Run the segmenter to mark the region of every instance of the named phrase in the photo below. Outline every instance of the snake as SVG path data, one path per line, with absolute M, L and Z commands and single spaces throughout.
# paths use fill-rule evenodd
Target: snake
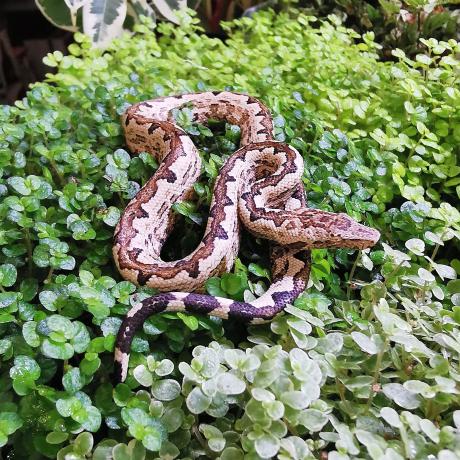
M 270 111 L 259 99 L 248 95 L 227 91 L 210 91 L 161 97 L 132 105 L 126 109 L 121 118 L 127 146 L 132 154 L 149 153 L 157 160 L 159 167 L 132 199 L 122 212 L 114 233 L 113 257 L 118 270 L 123 278 L 137 285 L 156 289 L 158 293 L 142 300 L 133 301 L 117 333 L 114 356 L 114 373 L 116 381 L 123 382 L 127 376 L 131 344 L 135 334 L 151 315 L 164 312 L 179 312 L 214 316 L 224 319 L 233 318 L 253 324 L 270 321 L 305 290 L 310 274 L 311 250 L 317 248 L 339 248 L 364 249 L 375 245 L 380 236 L 378 231 L 359 223 L 344 213 L 335 213 L 308 207 L 302 177 L 304 173 L 304 160 L 296 149 L 275 139 L 273 121 Z M 159 254 L 174 226 L 176 216 L 172 205 L 194 198 L 194 186 L 202 172 L 202 158 L 187 132 L 176 124 L 175 114 L 187 107 L 193 122 L 205 124 L 214 119 L 240 127 L 241 137 L 239 148 L 225 160 L 215 181 L 205 231 L 197 247 L 182 260 L 163 261 Z M 255 236 L 270 241 L 270 260 L 271 284 L 262 295 L 249 302 L 204 294 L 204 287 L 208 278 L 232 271 L 239 250 L 242 227 Z

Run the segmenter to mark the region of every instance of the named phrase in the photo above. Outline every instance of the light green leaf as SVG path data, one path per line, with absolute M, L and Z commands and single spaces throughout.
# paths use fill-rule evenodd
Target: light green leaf
M 430 420 L 426 419 L 422 419 L 421 421 L 420 419 L 420 427 L 423 432 L 436 444 L 438 444 L 440 439 L 440 431 Z
M 133 370 L 133 374 L 135 378 L 142 386 L 149 387 L 152 385 L 153 379 L 152 375 L 148 369 L 143 365 L 139 365 Z
M 328 421 L 328 416 L 316 409 L 304 409 L 299 415 L 299 423 L 304 426 L 310 431 L 315 432 L 321 431 L 321 429 L 325 426 Z
M 161 377 L 166 376 L 172 373 L 174 369 L 174 364 L 171 360 L 167 359 L 163 359 L 158 365 L 155 369 L 155 374 Z
M 418 270 L 418 274 L 420 278 L 424 281 L 428 283 L 431 283 L 435 281 L 435 277 L 427 270 L 423 268 L 419 268 Z
M 79 454 L 83 456 L 84 456 L 88 455 L 91 451 L 93 447 L 94 442 L 92 434 L 87 432 L 84 432 L 79 434 L 76 438 L 74 442 L 74 451 Z
M 276 437 L 272 435 L 267 433 L 256 439 L 254 446 L 258 455 L 263 458 L 272 458 L 277 454 L 280 447 L 280 441 Z
M 399 406 L 404 408 L 410 410 L 418 408 L 421 402 L 420 398 L 414 393 L 404 388 L 404 386 L 400 384 L 396 383 L 389 383 L 382 386 L 383 394 L 393 401 Z
M 186 403 L 188 408 L 192 414 L 199 414 L 205 411 L 210 406 L 211 402 L 211 398 L 205 395 L 200 388 L 196 387 L 191 391 L 186 400 Z
M 17 271 L 15 266 L 11 264 L 2 264 L 4 265 L 0 265 L 0 285 L 4 286 L 5 287 L 10 287 L 14 285 L 16 281 L 17 277 Z
M 70 344 L 66 343 L 59 343 L 53 342 L 48 339 L 45 339 L 42 344 L 41 348 L 44 355 L 52 358 L 64 360 L 70 359 L 74 353 L 74 349 Z
M 396 428 L 400 428 L 402 425 L 398 413 L 392 408 L 388 407 L 384 407 L 380 410 L 380 414 L 383 419 L 390 425 Z
M 423 256 L 423 254 L 425 250 L 425 244 L 422 239 L 415 238 L 414 238 L 407 240 L 405 243 L 405 245 L 410 251 L 419 256 Z
M 378 334 L 375 334 L 370 337 L 360 332 L 354 331 L 350 334 L 352 338 L 355 342 L 363 351 L 372 355 L 377 353 L 381 350 L 383 346 L 383 342 L 381 338 Z
M 456 279 L 457 277 L 456 271 L 451 267 L 448 265 L 433 263 L 434 268 L 440 277 L 443 279 L 447 278 L 448 279 Z
M 222 393 L 226 395 L 231 395 L 240 394 L 245 391 L 246 385 L 244 381 L 239 378 L 235 375 L 228 372 L 219 375 L 217 380 L 217 384 L 218 390 Z
M 289 391 L 283 393 L 280 398 L 283 403 L 288 406 L 299 411 L 308 407 L 311 401 L 303 392 L 299 391 Z
M 165 380 L 160 380 L 153 382 L 151 390 L 154 397 L 161 401 L 171 401 L 178 397 L 180 393 L 181 389 L 180 384 L 176 380 L 170 379 L 163 379 Z

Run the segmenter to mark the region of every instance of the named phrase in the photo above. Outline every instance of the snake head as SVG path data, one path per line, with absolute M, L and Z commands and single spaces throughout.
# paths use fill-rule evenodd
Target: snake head
M 291 221 L 293 229 L 289 228 L 289 223 L 285 225 L 286 231 L 286 235 L 292 235 L 292 239 L 288 243 L 299 241 L 304 244 L 305 249 L 322 248 L 338 248 L 365 249 L 375 245 L 380 237 L 380 233 L 376 230 L 359 223 L 345 213 L 335 213 L 309 208 L 298 211 L 296 215 L 300 217 L 301 225 L 297 225 L 295 218 Z
M 329 228 L 330 236 L 333 241 L 333 245 L 329 247 L 360 249 L 365 249 L 374 246 L 378 241 L 380 237 L 380 232 L 375 229 L 366 226 L 359 223 L 345 213 L 338 213 L 332 220 Z

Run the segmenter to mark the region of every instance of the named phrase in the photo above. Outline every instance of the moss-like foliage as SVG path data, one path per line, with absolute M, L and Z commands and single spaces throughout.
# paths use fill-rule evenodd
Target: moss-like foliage
M 0 109 L 0 439 L 4 458 L 121 459 L 185 458 L 258 459 L 368 458 L 388 460 L 434 458 L 449 460 L 460 456 L 459 368 L 460 344 L 460 283 L 456 279 L 460 264 L 453 254 L 458 247 L 460 214 L 455 208 L 459 196 L 460 168 L 457 163 L 460 141 L 459 45 L 455 42 L 423 41 L 426 52 L 410 60 L 400 50 L 393 51 L 398 62 L 380 62 L 371 33 L 361 37 L 341 26 L 334 16 L 325 23 L 297 13 L 277 15 L 268 12 L 227 25 L 231 37 L 224 42 L 201 34 L 190 17 L 184 17 L 180 27 L 162 23 L 154 33 L 147 23 L 136 26 L 136 35 L 116 40 L 106 52 L 91 49 L 88 40 L 77 34 L 67 57 L 56 52 L 45 60 L 59 71 L 31 88 L 24 100 Z M 273 111 L 277 139 L 296 147 L 305 158 L 304 182 L 310 206 L 347 213 L 383 232 L 381 243 L 369 252 L 314 250 L 311 283 L 305 294 L 269 325 L 246 327 L 209 318 L 167 314 L 151 318 L 134 340 L 128 382 L 114 386 L 111 379 L 114 337 L 133 295 L 146 296 L 153 292 L 120 279 L 111 256 L 112 235 L 121 211 L 158 166 L 148 153 L 133 157 L 125 150 L 119 116 L 130 104 L 162 95 L 209 90 L 242 91 L 261 98 Z M 235 126 L 193 124 L 187 109 L 177 113 L 177 121 L 190 133 L 201 152 L 205 163 L 194 201 L 175 206 L 179 222 L 163 253 L 166 258 L 182 257 L 196 245 L 204 228 L 214 180 L 223 161 L 238 147 L 239 133 Z M 270 283 L 265 243 L 244 233 L 241 252 L 233 272 L 208 281 L 207 292 L 239 299 L 261 295 Z

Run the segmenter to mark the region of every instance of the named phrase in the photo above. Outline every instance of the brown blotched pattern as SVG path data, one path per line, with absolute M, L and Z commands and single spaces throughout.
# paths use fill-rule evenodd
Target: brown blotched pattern
M 223 91 L 172 96 L 139 103 L 129 108 L 122 117 L 127 145 L 133 153 L 150 152 L 160 163 L 160 167 L 125 209 L 116 228 L 113 253 L 118 269 L 124 278 L 138 285 L 146 285 L 162 291 L 187 291 L 158 294 L 140 302 L 131 309 L 120 328 L 116 342 L 115 358 L 117 378 L 122 381 L 126 378 L 132 338 L 147 317 L 154 313 L 179 311 L 217 316 L 223 318 L 234 317 L 255 323 L 270 320 L 305 289 L 310 269 L 309 250 L 313 248 L 342 247 L 362 249 L 374 245 L 379 238 L 379 233 L 354 221 L 349 216 L 307 208 L 302 181 L 303 159 L 294 148 L 274 140 L 272 119 L 268 109 L 259 101 L 251 96 Z M 185 132 L 174 124 L 172 110 L 190 106 L 195 121 L 205 123 L 210 119 L 224 120 L 241 127 L 241 147 L 224 164 L 216 181 L 207 226 L 202 241 L 194 251 L 182 260 L 166 262 L 160 258 L 161 249 L 174 224 L 172 205 L 190 197 L 201 170 L 201 161 L 197 150 Z M 239 247 L 239 230 L 241 224 L 255 235 L 272 241 L 272 284 L 264 295 L 250 303 L 193 293 L 202 288 L 208 278 L 232 269 Z

